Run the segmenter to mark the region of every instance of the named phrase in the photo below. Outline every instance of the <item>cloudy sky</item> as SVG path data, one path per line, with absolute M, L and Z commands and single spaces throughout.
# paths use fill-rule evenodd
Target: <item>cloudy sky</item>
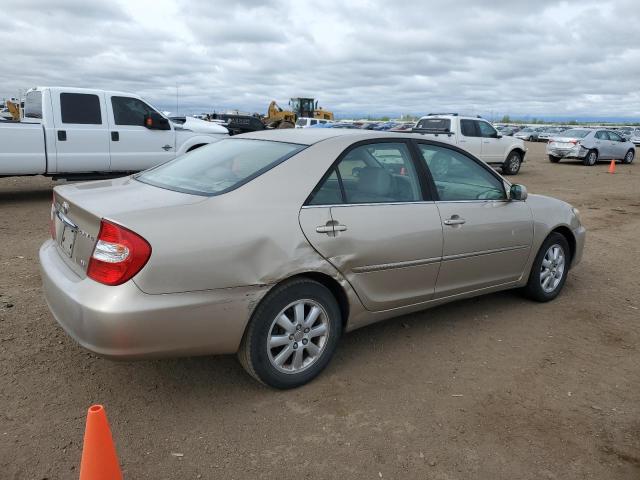
M 640 117 L 640 6 L 637 0 L 581 1 L 470 0 L 432 1 L 319 0 L 308 2 L 289 0 L 262 1 L 160 0 L 103 1 L 73 0 L 2 0 L 0 97 L 14 96 L 18 91 L 37 85 L 67 85 L 138 92 L 161 109 L 175 111 L 177 85 L 180 114 L 236 108 L 247 111 L 264 111 L 272 98 L 285 105 L 292 96 L 311 96 L 319 99 L 322 106 L 343 115 L 417 114 L 443 110 L 499 116 Z

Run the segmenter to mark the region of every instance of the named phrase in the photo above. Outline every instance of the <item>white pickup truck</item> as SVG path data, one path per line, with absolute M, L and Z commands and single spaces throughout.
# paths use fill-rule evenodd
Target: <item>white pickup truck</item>
M 451 143 L 466 150 L 490 165 L 500 167 L 503 174 L 508 175 L 514 175 L 518 173 L 525 156 L 527 149 L 521 139 L 508 136 L 503 136 L 487 121 L 478 117 L 467 117 L 456 114 L 431 114 L 420 118 L 412 132 L 433 136 L 435 140 Z
M 186 152 L 228 136 L 227 129 L 217 124 L 207 122 L 173 123 L 137 95 L 126 93 L 89 89 L 50 87 L 40 87 L 28 91 L 26 95 L 23 118 L 21 122 L 0 122 L 0 177 L 28 175 L 44 175 L 56 178 L 90 178 L 139 171 L 170 160 Z

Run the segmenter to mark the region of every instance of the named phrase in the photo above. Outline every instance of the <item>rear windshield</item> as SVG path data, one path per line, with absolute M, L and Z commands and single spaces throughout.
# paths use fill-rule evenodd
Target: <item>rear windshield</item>
M 415 128 L 418 129 L 436 130 L 437 131 L 448 132 L 450 129 L 450 119 L 434 118 L 426 118 L 420 120 L 417 124 Z
M 225 139 L 197 149 L 162 165 L 140 173 L 134 177 L 138 180 L 161 188 L 193 194 L 207 196 L 222 194 L 239 187 L 257 177 L 305 148 L 303 145 L 269 141 L 244 139 Z
M 583 138 L 590 133 L 590 130 L 584 129 L 572 129 L 561 132 L 563 137 L 572 138 Z

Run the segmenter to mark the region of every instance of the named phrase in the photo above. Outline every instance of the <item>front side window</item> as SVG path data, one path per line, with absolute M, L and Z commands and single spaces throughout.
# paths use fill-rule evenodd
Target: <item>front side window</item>
M 479 128 L 480 134 L 481 137 L 488 138 L 496 138 L 497 136 L 497 132 L 490 124 L 486 122 L 478 121 L 477 123 Z
M 144 102 L 136 98 L 128 97 L 112 96 L 111 100 L 115 124 L 118 125 L 127 125 L 144 126 L 144 122 L 145 116 L 150 115 L 156 111 Z
M 243 139 L 225 139 L 194 150 L 169 162 L 138 174 L 136 180 L 166 189 L 199 195 L 211 196 L 221 194 L 239 187 L 257 177 L 305 148 L 301 145 L 279 142 Z
M 334 169 L 328 178 L 318 186 L 311 196 L 310 204 L 315 205 L 341 204 L 413 202 L 422 200 L 419 181 L 407 145 L 403 143 L 375 143 L 357 147 L 349 151 Z
M 61 117 L 62 123 L 71 124 L 91 124 L 102 125 L 100 102 L 98 96 L 93 94 L 65 93 L 60 93 Z
M 456 151 L 434 145 L 419 144 L 421 155 L 433 178 L 441 201 L 497 200 L 507 199 L 502 181 L 485 168 L 468 157 Z
M 40 90 L 35 90 L 27 93 L 25 100 L 24 113 L 24 118 L 29 118 L 42 119 L 42 94 Z
M 609 139 L 612 141 L 621 142 L 623 141 L 622 137 L 618 134 L 614 132 L 609 131 L 608 134 Z

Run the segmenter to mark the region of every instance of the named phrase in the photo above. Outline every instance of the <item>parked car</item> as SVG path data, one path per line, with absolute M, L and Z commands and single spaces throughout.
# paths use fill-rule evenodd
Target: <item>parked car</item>
M 546 127 L 543 131 L 539 132 L 538 137 L 538 141 L 548 141 L 551 137 L 555 136 L 564 131 L 568 129 L 561 127 Z
M 184 153 L 228 136 L 227 129 L 217 124 L 206 122 L 198 125 L 197 131 L 175 124 L 138 96 L 126 93 L 87 89 L 44 87 L 30 90 L 26 95 L 24 118 L 21 122 L 6 122 L 0 125 L 0 176 L 35 175 L 39 174 L 59 178 L 84 178 L 91 176 L 139 171 L 170 160 Z
M 640 145 L 640 129 L 634 129 L 631 134 L 630 140 L 635 146 Z
M 566 203 L 546 196 L 528 195 L 525 187 L 511 184 L 466 150 L 422 135 L 335 129 L 266 130 L 230 137 L 139 174 L 114 180 L 56 186 L 51 211 L 51 238 L 39 249 L 45 297 L 56 320 L 81 345 L 98 354 L 120 358 L 237 353 L 245 369 L 258 380 L 277 388 L 291 388 L 307 383 L 323 370 L 333 355 L 342 333 L 382 320 L 455 300 L 509 288 L 522 288 L 531 299 L 544 302 L 554 299 L 562 290 L 569 269 L 581 260 L 585 235 L 577 210 Z
M 515 138 L 519 138 L 523 140 L 530 141 L 537 141 L 540 131 L 540 127 L 526 127 L 521 130 L 517 132 L 513 135 Z
M 622 127 L 620 128 L 613 130 L 626 140 L 630 140 L 633 130 L 631 127 Z
M 299 117 L 295 124 L 295 128 L 306 128 L 317 125 L 323 125 L 329 123 L 334 123 L 330 120 L 312 118 L 306 117 Z
M 512 137 L 507 137 L 500 133 L 487 121 L 481 118 L 460 116 L 456 114 L 431 115 L 420 118 L 413 131 L 435 140 L 449 142 L 464 148 L 487 163 L 500 168 L 504 175 L 514 175 L 518 173 L 527 151 L 523 141 Z
M 593 166 L 600 160 L 620 160 L 624 163 L 628 164 L 633 162 L 635 155 L 635 147 L 632 142 L 624 139 L 617 132 L 601 129 L 577 128 L 565 131 L 549 140 L 546 150 L 550 161 L 557 164 L 561 159 L 570 158 L 581 159 L 584 165 Z

